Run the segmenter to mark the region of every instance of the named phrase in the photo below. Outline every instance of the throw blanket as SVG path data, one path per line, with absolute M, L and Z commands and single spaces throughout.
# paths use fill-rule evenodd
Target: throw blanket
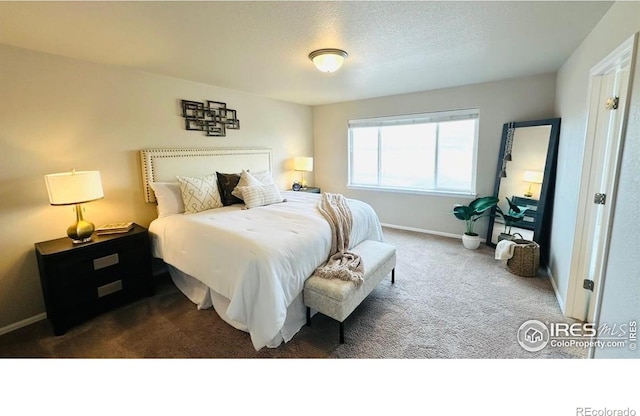
M 512 241 L 508 240 L 500 240 L 496 246 L 495 253 L 495 260 L 507 260 L 512 258 L 514 253 L 514 249 L 516 245 L 516 243 Z
M 350 237 L 353 221 L 351 211 L 343 195 L 339 194 L 323 193 L 318 208 L 329 224 L 332 232 L 332 242 L 329 260 L 315 270 L 315 275 L 329 279 L 338 278 L 347 281 L 352 281 L 357 285 L 363 284 L 364 268 L 360 256 L 352 252 L 348 251 L 350 241 Z

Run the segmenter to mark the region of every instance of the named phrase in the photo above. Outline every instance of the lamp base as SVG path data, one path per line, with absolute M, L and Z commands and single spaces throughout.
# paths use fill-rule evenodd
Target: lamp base
M 92 240 L 92 238 L 90 237 L 80 240 L 78 240 L 72 239 L 72 243 L 75 244 L 81 244 L 89 242 L 93 241 Z
M 67 235 L 73 242 L 75 244 L 85 243 L 91 241 L 91 237 L 95 229 L 94 224 L 90 222 L 84 220 L 82 214 L 82 208 L 80 204 L 75 205 L 76 213 L 76 222 L 67 228 Z
M 85 243 L 91 241 L 91 237 L 93 233 L 95 228 L 93 223 L 82 220 L 71 225 L 67 229 L 67 234 L 69 238 L 71 238 L 74 244 Z
M 532 183 L 529 183 L 528 189 L 527 190 L 524 194 L 525 197 L 530 198 L 533 196 L 532 187 Z

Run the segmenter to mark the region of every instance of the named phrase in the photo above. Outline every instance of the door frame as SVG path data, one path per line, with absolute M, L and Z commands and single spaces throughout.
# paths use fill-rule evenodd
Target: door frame
M 585 229 L 587 222 L 584 214 L 588 212 L 587 208 L 593 203 L 593 196 L 587 194 L 589 187 L 588 179 L 592 168 L 593 149 L 595 141 L 594 128 L 595 124 L 592 115 L 593 78 L 604 75 L 619 68 L 629 62 L 630 70 L 626 97 L 622 102 L 620 127 L 617 132 L 609 137 L 606 147 L 613 150 L 609 160 L 612 180 L 609 189 L 602 190 L 607 196 L 607 203 L 609 207 L 603 219 L 605 223 L 601 229 L 603 233 L 596 250 L 596 255 L 601 256 L 601 265 L 596 286 L 592 295 L 595 296 L 594 323 L 599 324 L 600 307 L 605 278 L 605 267 L 607 262 L 610 240 L 610 234 L 614 213 L 620 165 L 628 115 L 628 107 L 636 58 L 635 54 L 638 34 L 635 33 L 593 67 L 590 71 L 588 90 L 589 104 L 587 115 L 585 134 L 585 146 L 582 162 L 582 167 L 571 260 L 567 295 L 564 314 L 569 317 L 582 320 L 584 316 L 581 306 L 585 306 L 579 298 L 584 290 L 583 285 L 584 276 L 579 275 L 580 266 L 587 260 L 581 251 L 583 239 L 587 238 L 593 244 L 593 235 L 589 235 Z M 588 354 L 592 356 L 592 351 Z

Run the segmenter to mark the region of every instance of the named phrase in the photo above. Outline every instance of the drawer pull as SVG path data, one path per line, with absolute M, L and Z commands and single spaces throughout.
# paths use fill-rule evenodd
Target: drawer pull
M 93 260 L 94 270 L 97 270 L 111 266 L 119 263 L 119 259 L 118 252 L 114 254 L 110 255 L 99 258 L 97 258 Z
M 122 284 L 122 280 L 118 280 L 113 282 L 112 282 L 97 288 L 98 293 L 98 297 L 100 298 L 108 295 L 122 290 L 123 286 Z

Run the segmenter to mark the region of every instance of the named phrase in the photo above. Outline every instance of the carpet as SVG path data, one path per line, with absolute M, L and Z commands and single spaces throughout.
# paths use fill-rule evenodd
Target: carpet
M 156 280 L 155 295 L 118 308 L 71 329 L 63 336 L 55 337 L 48 321 L 38 322 L 0 337 L 0 357 L 119 358 L 323 358 L 418 359 L 585 358 L 588 351 L 578 348 L 546 347 L 538 352 L 527 352 L 517 342 L 516 333 L 523 322 L 534 318 L 543 322 L 575 322 L 562 316 L 549 279 L 543 273 L 533 278 L 516 276 L 508 271 L 502 262 L 494 260 L 494 250 L 484 245 L 477 250 L 465 250 L 460 240 L 384 227 L 385 241 L 397 247 L 396 283 L 392 285 L 389 278 L 382 281 L 345 322 L 345 344 L 339 344 L 337 322 L 318 314 L 313 317 L 311 326 L 306 326 L 289 342 L 274 349 L 254 350 L 248 334 L 233 328 L 220 319 L 213 309 L 199 310 L 177 290 L 166 274 Z

